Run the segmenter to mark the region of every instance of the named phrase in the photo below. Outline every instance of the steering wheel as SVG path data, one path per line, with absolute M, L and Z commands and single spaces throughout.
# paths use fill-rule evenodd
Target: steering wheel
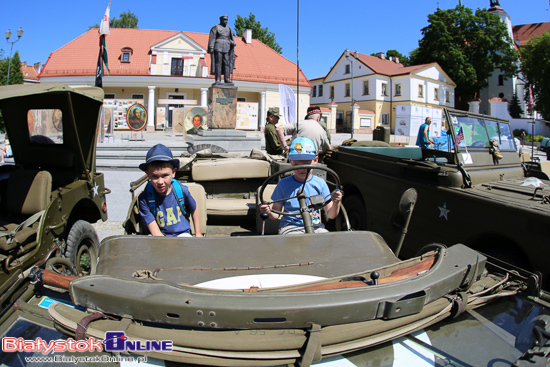
M 326 180 L 327 184 L 332 185 L 339 189 L 341 186 L 340 180 L 338 176 L 334 171 L 327 167 L 319 165 L 297 165 L 295 166 L 287 167 L 273 174 L 265 180 L 260 189 L 260 205 L 267 205 L 278 202 L 290 200 L 295 198 L 300 200 L 300 192 L 296 195 L 288 198 L 284 198 L 276 201 L 264 202 L 264 191 L 268 184 L 276 178 L 287 172 L 299 169 L 309 169 L 307 170 L 317 169 L 322 170 L 330 174 L 334 180 L 334 182 Z M 271 211 L 277 214 L 290 216 L 293 215 L 299 215 L 307 211 L 308 207 L 318 209 L 322 208 L 328 204 L 331 200 L 330 196 L 327 200 L 323 200 L 323 202 L 316 202 L 308 206 L 304 203 L 300 202 L 300 212 L 289 212 L 276 210 L 272 209 Z M 304 193 L 304 198 L 311 200 L 312 197 L 307 197 Z

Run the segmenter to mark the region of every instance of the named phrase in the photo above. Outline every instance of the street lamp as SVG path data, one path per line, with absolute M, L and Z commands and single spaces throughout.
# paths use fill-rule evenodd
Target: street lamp
M 22 36 L 23 32 L 22 28 L 20 27 L 17 32 L 18 39 L 14 41 L 10 42 L 9 39 L 10 39 L 12 34 L 9 28 L 4 35 L 6 35 L 6 39 L 8 43 L 11 43 L 10 57 L 9 59 L 8 68 L 7 81 L 6 85 L 9 85 L 10 70 L 11 64 L 11 60 L 13 49 L 13 47 L 14 43 L 18 42 Z
M 355 101 L 353 95 L 353 88 L 354 90 L 353 83 L 354 78 L 353 73 L 353 59 L 354 57 L 357 61 L 359 56 L 359 55 L 357 51 L 355 51 L 352 58 L 350 58 L 350 51 L 346 49 L 345 53 L 345 57 L 349 60 L 350 60 L 351 65 L 350 69 L 351 69 L 351 118 L 351 139 L 353 139 L 354 129 L 354 109 Z

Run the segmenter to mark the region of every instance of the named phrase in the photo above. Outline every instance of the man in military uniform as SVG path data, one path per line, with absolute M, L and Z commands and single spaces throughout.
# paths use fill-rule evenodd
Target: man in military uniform
M 223 72 L 225 83 L 231 83 L 231 74 L 233 69 L 234 53 L 235 42 L 234 42 L 232 29 L 227 25 L 228 21 L 228 16 L 223 14 L 220 18 L 220 23 L 214 26 L 210 32 L 207 52 L 211 55 L 211 75 L 215 75 L 215 83 L 221 83 L 221 76 Z

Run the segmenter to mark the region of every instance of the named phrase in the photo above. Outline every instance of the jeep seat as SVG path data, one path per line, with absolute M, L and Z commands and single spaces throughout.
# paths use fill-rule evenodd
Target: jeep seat
M 21 222 L 47 208 L 51 199 L 52 177 L 50 173 L 46 171 L 30 170 L 18 170 L 11 173 L 8 184 L 7 193 L 7 204 L 8 216 L 0 224 L 0 232 L 5 233 L 9 233 L 15 230 Z M 0 250 L 3 252 L 8 252 L 18 246 L 22 246 L 35 240 L 36 238 L 36 225 L 24 226 L 15 233 L 12 241 L 8 241 L 9 237 L 5 236 L 0 237 Z

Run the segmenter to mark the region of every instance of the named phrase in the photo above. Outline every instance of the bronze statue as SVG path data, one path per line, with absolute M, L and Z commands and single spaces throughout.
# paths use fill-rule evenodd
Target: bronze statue
M 210 74 L 215 76 L 215 83 L 217 84 L 221 83 L 221 75 L 224 74 L 224 83 L 232 83 L 231 78 L 234 62 L 234 48 L 236 44 L 234 42 L 232 29 L 227 25 L 228 21 L 228 16 L 223 14 L 220 18 L 220 23 L 211 28 L 210 32 L 207 52 L 211 55 L 211 69 Z

